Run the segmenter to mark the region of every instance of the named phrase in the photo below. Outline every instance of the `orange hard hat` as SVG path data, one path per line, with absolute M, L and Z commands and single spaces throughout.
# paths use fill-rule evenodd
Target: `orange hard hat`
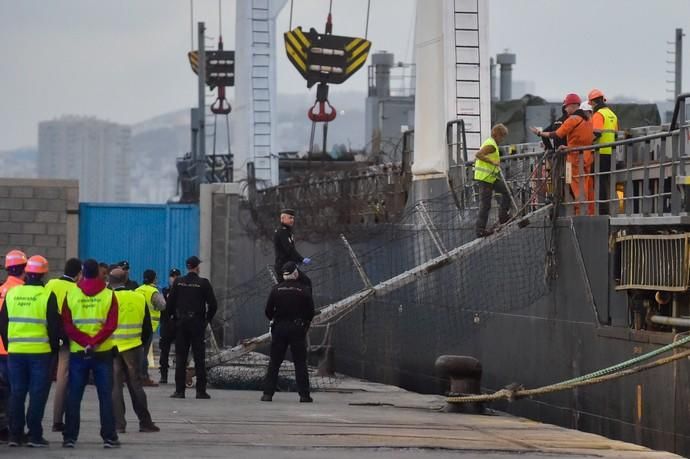
M 588 100 L 590 101 L 594 100 L 598 98 L 605 98 L 604 93 L 600 90 L 595 88 L 590 91 L 588 95 Z
M 44 274 L 48 272 L 48 263 L 47 259 L 42 256 L 38 255 L 34 255 L 28 259 L 27 264 L 25 271 L 27 273 Z
M 6 254 L 5 259 L 5 269 L 10 267 L 23 265 L 27 264 L 27 258 L 24 252 L 17 250 L 12 250 Z
M 570 93 L 565 96 L 565 97 L 563 101 L 563 106 L 574 104 L 580 105 L 582 101 L 581 100 L 580 96 L 574 93 Z

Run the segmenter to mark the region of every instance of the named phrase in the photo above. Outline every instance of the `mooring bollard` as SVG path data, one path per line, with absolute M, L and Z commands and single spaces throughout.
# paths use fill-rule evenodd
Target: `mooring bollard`
M 453 355 L 444 355 L 437 358 L 435 365 L 435 369 L 438 375 L 449 379 L 450 383 L 449 396 L 477 395 L 481 393 L 481 383 L 482 367 L 480 361 L 474 357 Z M 473 414 L 482 414 L 485 410 L 482 402 L 470 402 L 468 403 L 447 403 L 443 411 Z

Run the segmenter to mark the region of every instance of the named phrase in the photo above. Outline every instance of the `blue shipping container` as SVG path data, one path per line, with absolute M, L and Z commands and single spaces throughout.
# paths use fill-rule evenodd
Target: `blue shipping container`
M 184 273 L 184 263 L 187 257 L 199 254 L 199 205 L 181 204 L 161 204 L 163 205 L 81 203 L 79 211 L 79 255 L 81 259 L 94 258 L 101 262 L 112 264 L 126 259 L 130 265 L 130 278 L 141 284 L 144 270 L 153 269 L 158 275 L 158 284 L 162 287 L 167 285 L 168 270 L 176 266 Z

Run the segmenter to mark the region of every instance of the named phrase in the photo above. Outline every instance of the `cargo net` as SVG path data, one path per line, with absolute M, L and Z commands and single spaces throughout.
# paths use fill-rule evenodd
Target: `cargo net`
M 315 304 L 321 313 L 316 316 L 309 333 L 311 384 L 315 390 L 337 387 L 340 378 L 336 372 L 404 386 L 406 372 L 422 373 L 435 382 L 433 363 L 437 356 L 467 349 L 468 327 L 481 328 L 498 316 L 519 314 L 548 292 L 548 268 L 553 252 L 551 248 L 552 232 L 550 213 L 543 203 L 535 201 L 534 194 L 523 191 L 521 225 L 515 220 L 487 238 L 476 239 L 474 226 L 478 208 L 466 199 L 458 206 L 458 190 L 420 203 L 407 209 L 398 223 L 351 228 L 343 235 L 333 234 L 325 243 L 330 249 L 312 255 L 313 264 L 302 268 L 312 281 Z M 214 322 L 215 333 L 224 334 L 227 345 L 240 344 L 231 350 L 221 350 L 210 366 L 209 379 L 218 387 L 257 389 L 266 369 L 268 344 L 267 323 L 263 313 L 267 296 L 275 281 L 275 274 L 267 266 L 251 281 L 227 290 L 219 295 L 226 319 Z M 281 371 L 281 384 L 289 390 L 294 386 L 294 369 L 287 362 Z M 404 362 L 420 362 L 417 368 L 404 368 Z M 515 178 L 515 188 L 526 181 L 526 176 Z M 496 221 L 495 208 L 490 215 L 489 225 Z M 299 248 L 299 233 L 309 229 L 301 227 L 297 233 Z

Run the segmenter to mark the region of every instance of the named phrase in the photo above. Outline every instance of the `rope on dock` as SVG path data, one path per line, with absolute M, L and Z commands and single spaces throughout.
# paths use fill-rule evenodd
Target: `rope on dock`
M 454 396 L 445 398 L 448 403 L 462 403 L 494 401 L 504 399 L 513 400 L 567 390 L 583 386 L 598 384 L 634 374 L 668 364 L 686 357 L 690 357 L 690 350 L 685 351 L 662 358 L 649 363 L 632 368 L 627 368 L 641 362 L 690 342 L 690 335 L 682 339 L 661 348 L 613 366 L 573 379 L 533 389 L 524 389 L 519 386 L 515 389 L 505 388 L 490 394 L 463 396 Z

